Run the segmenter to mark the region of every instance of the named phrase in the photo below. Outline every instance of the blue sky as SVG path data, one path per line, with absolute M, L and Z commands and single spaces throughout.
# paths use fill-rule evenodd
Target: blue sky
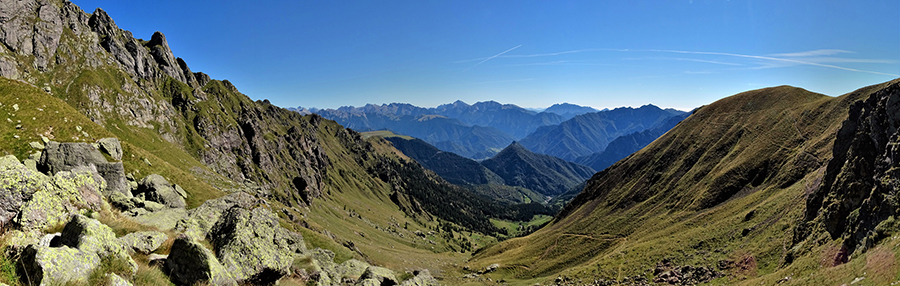
M 762 1 L 744 0 L 722 1 L 329 1 L 114 1 L 72 0 L 88 13 L 101 6 L 121 28 L 131 31 L 136 37 L 148 39 L 155 30 L 165 33 L 175 56 L 184 58 L 192 70 L 205 72 L 218 79 L 228 79 L 252 99 L 267 99 L 279 106 L 329 107 L 404 102 L 427 107 L 460 100 L 470 103 L 491 100 L 527 107 L 546 107 L 554 103 L 567 102 L 599 108 L 653 104 L 687 110 L 742 91 L 771 86 L 791 85 L 834 96 L 865 86 L 900 77 L 900 1 Z

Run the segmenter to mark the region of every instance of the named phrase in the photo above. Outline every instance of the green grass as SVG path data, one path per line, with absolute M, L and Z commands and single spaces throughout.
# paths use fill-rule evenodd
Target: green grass
M 409 140 L 414 139 L 413 137 L 405 135 L 400 135 L 396 134 L 391 131 L 387 130 L 377 130 L 379 131 L 375 131 L 361 132 L 361 134 L 365 140 L 366 139 L 373 137 L 380 137 L 384 138 L 393 137 L 397 137 Z
M 672 258 L 676 264 L 715 267 L 718 261 L 748 259 L 754 262 L 748 271 L 725 270 L 727 277 L 716 280 L 712 284 L 733 284 L 743 280 L 772 282 L 784 277 L 784 257 L 791 244 L 794 223 L 801 217 L 806 193 L 822 175 L 820 169 L 830 156 L 834 133 L 840 126 L 852 97 L 831 98 L 791 87 L 778 87 L 735 95 L 702 108 L 674 129 L 642 150 L 608 169 L 603 177 L 588 182 L 585 192 L 566 207 L 550 225 L 526 237 L 506 240 L 475 255 L 469 264 L 477 269 L 496 262 L 504 266 L 490 277 L 511 281 L 513 285 L 551 282 L 558 275 L 589 279 L 601 278 L 615 280 L 642 274 L 664 258 Z M 808 153 L 820 160 L 809 168 Z M 796 262 L 786 268 L 802 267 Z
M 525 232 L 523 230 L 529 228 L 536 229 L 540 227 L 551 220 L 552 220 L 553 216 L 543 215 L 536 215 L 529 221 L 525 222 L 509 221 L 507 220 L 491 219 L 491 222 L 498 228 L 505 229 L 509 235 L 506 237 L 515 237 L 519 236 Z M 521 228 L 524 227 L 525 229 Z

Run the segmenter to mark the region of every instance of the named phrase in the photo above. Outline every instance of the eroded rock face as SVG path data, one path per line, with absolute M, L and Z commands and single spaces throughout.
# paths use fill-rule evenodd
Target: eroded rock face
M 170 254 L 166 260 L 165 266 L 169 273 L 171 280 L 178 285 L 194 285 L 198 283 L 208 283 L 212 285 L 238 285 L 233 277 L 219 262 L 213 253 L 187 236 L 181 235 L 173 243 Z
M 238 282 L 264 285 L 273 283 L 288 273 L 295 254 L 305 251 L 305 246 L 301 235 L 287 231 L 279 225 L 277 217 L 267 209 L 260 207 L 250 210 L 238 206 L 234 206 L 226 211 L 210 231 L 208 235 L 216 250 L 217 256 L 229 273 L 233 274 Z
M 184 197 L 175 190 L 174 186 L 161 176 L 156 174 L 151 174 L 140 181 L 136 195 L 142 195 L 146 200 L 159 203 L 171 208 L 183 208 L 186 206 Z
M 33 194 L 50 181 L 50 178 L 38 172 L 29 169 L 17 161 L 15 156 L 10 155 L 0 158 L 0 223 L 7 226 L 19 212 L 23 204 L 30 199 Z
M 886 236 L 885 230 L 893 228 L 899 223 L 895 218 L 900 211 L 900 202 L 897 198 L 900 187 L 900 120 L 900 83 L 894 83 L 851 106 L 848 117 L 842 124 L 833 147 L 833 158 L 827 165 L 824 178 L 820 187 L 808 197 L 804 223 L 798 226 L 794 239 L 795 244 L 805 240 L 818 225 L 822 226 L 835 239 L 845 236 L 844 247 L 852 253 L 864 251 Z

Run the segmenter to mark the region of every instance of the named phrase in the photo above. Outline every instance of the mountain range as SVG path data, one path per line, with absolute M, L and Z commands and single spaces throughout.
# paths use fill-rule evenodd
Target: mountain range
M 514 202 L 544 202 L 546 197 L 552 197 L 568 191 L 588 179 L 595 171 L 589 167 L 565 161 L 548 155 L 536 154 L 527 150 L 520 144 L 513 142 L 493 157 L 480 162 L 451 153 L 442 151 L 419 139 L 396 136 L 385 136 L 397 149 L 419 162 L 425 167 L 433 171 L 451 183 L 472 187 L 478 192 L 495 199 L 508 200 L 512 197 L 528 198 L 525 200 L 514 200 Z M 525 189 L 511 189 L 507 187 L 520 187 Z M 541 196 L 531 195 L 534 191 Z M 514 194 L 507 194 L 512 190 Z
M 626 107 L 609 110 L 598 111 L 592 108 L 570 104 L 557 104 L 539 113 L 513 105 L 494 102 L 480 102 L 470 105 L 460 101 L 431 108 L 423 108 L 407 104 L 396 103 L 379 105 L 370 104 L 363 107 L 342 107 L 338 109 L 309 110 L 357 131 L 389 130 L 395 133 L 419 138 L 443 150 L 478 160 L 489 158 L 513 141 L 521 139 L 520 143 L 531 151 L 555 156 L 573 162 L 580 157 L 602 152 L 609 142 L 620 136 L 653 128 L 662 123 L 669 117 L 685 114 L 673 109 L 663 109 L 650 105 L 635 109 Z M 301 106 L 292 110 L 306 112 Z
M 475 255 L 472 267 L 494 264 L 505 265 L 505 279 L 525 279 L 553 274 L 557 281 L 593 281 L 600 284 L 627 281 L 679 281 L 733 283 L 746 279 L 756 279 L 751 284 L 789 283 L 802 284 L 832 284 L 836 281 L 850 281 L 857 275 L 844 270 L 866 268 L 873 285 L 886 285 L 895 280 L 898 268 L 893 253 L 899 250 L 888 234 L 899 231 L 894 217 L 900 208 L 892 193 L 897 192 L 897 163 L 893 146 L 898 139 L 900 79 L 858 90 L 839 97 L 830 97 L 794 87 L 784 86 L 744 92 L 697 109 L 692 115 L 638 152 L 594 175 L 582 190 L 547 226 L 528 236 L 502 242 Z M 835 273 L 830 278 L 817 275 L 821 272 Z M 872 270 L 881 267 L 891 270 Z
M 563 115 L 520 112 L 509 106 L 490 102 L 478 108 L 508 115 L 479 117 L 473 105 L 446 106 L 446 111 L 473 117 L 467 121 L 444 114 L 417 114 L 413 106 L 384 106 L 387 120 L 441 120 L 472 129 L 477 122 L 499 122 L 492 129 L 512 138 L 525 133 L 576 135 L 580 129 L 620 135 L 594 151 L 636 147 L 661 134 L 641 149 L 600 171 L 528 150 L 524 143 L 502 143 L 491 157 L 480 162 L 445 154 L 407 137 L 414 146 L 408 155 L 380 136 L 368 136 L 316 114 L 300 114 L 242 94 L 233 83 L 190 70 L 186 61 L 174 56 L 163 33 L 153 33 L 147 41 L 121 29 L 102 8 L 90 13 L 65 0 L 4 1 L 0 14 L 0 111 L 6 120 L 0 121 L 0 192 L 0 232 L 0 283 L 11 285 L 497 285 L 694 285 L 698 284 L 787 285 L 890 285 L 900 283 L 900 221 L 900 148 L 900 78 L 833 97 L 790 86 L 763 88 L 729 96 L 685 114 L 671 114 L 645 106 L 651 115 L 625 123 L 616 120 L 640 113 L 633 108 L 616 111 L 622 116 L 580 114 L 566 121 Z M 541 203 L 489 195 L 491 191 L 454 185 L 424 165 L 448 169 L 458 183 L 505 183 L 507 195 L 529 196 L 520 190 L 544 189 L 545 195 L 575 196 L 551 217 Z M 573 159 L 581 142 L 565 138 Z M 465 131 L 449 128 L 443 136 L 461 136 Z M 526 131 L 552 118 L 558 122 Z

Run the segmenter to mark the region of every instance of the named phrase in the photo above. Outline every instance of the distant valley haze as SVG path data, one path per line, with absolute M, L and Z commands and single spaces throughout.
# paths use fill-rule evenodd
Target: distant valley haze
M 895 20 L 900 7 L 898 1 L 566 1 L 562 2 L 524 1 L 352 1 L 339 3 L 307 1 L 146 1 L 73 0 L 87 12 L 101 6 L 121 26 L 147 41 L 156 30 L 165 33 L 175 54 L 214 78 L 228 79 L 254 100 L 269 99 L 275 106 L 332 108 L 388 103 L 407 103 L 428 108 L 459 100 L 470 104 L 489 100 L 538 109 L 565 102 L 601 109 L 649 104 L 686 111 L 742 91 L 785 84 L 836 97 L 862 86 L 887 81 L 900 76 L 900 24 Z

